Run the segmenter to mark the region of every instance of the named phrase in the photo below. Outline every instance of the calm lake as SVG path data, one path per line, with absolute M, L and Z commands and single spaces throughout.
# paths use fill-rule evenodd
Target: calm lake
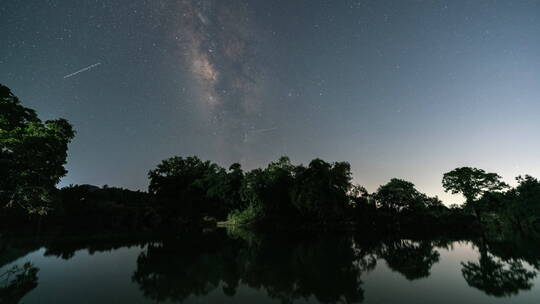
M 373 240 L 365 237 L 336 234 L 313 236 L 288 234 L 258 235 L 249 232 L 219 230 L 214 232 L 181 235 L 173 238 L 113 238 L 87 239 L 62 237 L 38 239 L 22 238 L 0 239 L 0 302 L 7 303 L 401 303 L 540 303 L 540 246 L 534 242 L 470 240 L 418 239 L 395 239 Z

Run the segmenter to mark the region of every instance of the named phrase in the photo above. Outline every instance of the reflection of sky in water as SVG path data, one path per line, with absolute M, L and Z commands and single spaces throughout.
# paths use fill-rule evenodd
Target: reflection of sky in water
M 1 268 L 0 273 L 14 265 L 21 265 L 29 260 L 40 269 L 38 273 L 39 286 L 23 298 L 23 303 L 154 303 L 153 299 L 145 299 L 136 282 L 131 281 L 137 265 L 137 258 L 142 250 L 139 246 L 129 248 L 125 247 L 112 251 L 89 254 L 88 250 L 78 250 L 71 259 L 67 260 L 52 256 L 44 256 L 46 249 L 39 249 Z M 461 273 L 461 262 L 478 261 L 478 249 L 467 242 L 452 242 L 450 248 L 436 248 L 440 255 L 439 260 L 431 268 L 429 277 L 409 281 L 400 273 L 389 268 L 386 261 L 379 258 L 374 271 L 362 273 L 361 278 L 365 298 L 364 303 L 536 303 L 540 296 L 540 278 L 533 279 L 533 288 L 528 291 L 520 291 L 517 296 L 502 298 L 491 297 L 476 289 L 468 286 Z M 241 283 L 234 297 L 224 296 L 221 285 L 203 297 L 188 297 L 185 303 L 275 303 L 279 301 L 268 298 L 264 289 L 253 289 Z M 306 300 L 311 303 L 317 302 L 313 296 Z M 525 268 L 532 269 L 528 264 Z M 307 302 L 302 300 L 295 303 Z
M 439 262 L 434 264 L 430 271 L 431 275 L 426 279 L 421 279 L 413 281 L 406 281 L 402 275 L 389 269 L 384 261 L 380 261 L 374 271 L 363 277 L 365 293 L 365 303 L 446 303 L 450 304 L 458 303 L 536 303 L 540 297 L 540 281 L 537 277 L 533 282 L 533 288 L 529 291 L 520 291 L 517 297 L 506 298 L 498 298 L 486 296 L 482 291 L 469 287 L 463 277 L 460 262 L 477 261 L 479 257 L 477 247 L 473 249 L 470 242 L 454 242 L 451 249 L 437 248 L 440 255 Z

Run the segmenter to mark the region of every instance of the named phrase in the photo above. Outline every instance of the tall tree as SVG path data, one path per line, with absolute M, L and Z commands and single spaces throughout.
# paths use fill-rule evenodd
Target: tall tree
M 291 190 L 291 200 L 293 205 L 299 210 L 302 215 L 323 222 L 346 218 L 352 209 L 353 204 L 348 195 L 353 186 L 351 182 L 352 176 L 349 163 L 344 162 L 328 163 L 320 159 L 315 159 L 310 162 L 309 167 L 299 166 L 295 167 L 295 180 L 294 185 Z
M 246 207 L 243 203 L 240 197 L 240 191 L 244 177 L 244 174 L 240 164 L 235 163 L 230 166 L 228 171 L 221 169 L 215 174 L 209 176 L 204 182 L 207 186 L 207 195 L 209 199 L 221 202 L 220 203 L 219 210 L 216 215 L 223 217 L 233 210 L 238 209 L 242 209 Z
M 442 182 L 445 192 L 450 192 L 453 194 L 461 193 L 466 199 L 466 204 L 472 207 L 477 218 L 480 219 L 479 209 L 475 202 L 487 192 L 496 191 L 500 191 L 505 189 L 509 186 L 501 180 L 501 176 L 495 173 L 488 173 L 481 169 L 466 167 L 460 167 L 444 174 Z
M 67 173 L 65 167 L 68 145 L 75 135 L 73 128 L 65 119 L 50 120 L 43 122 L 39 119 L 35 111 L 21 105 L 19 100 L 8 87 L 0 84 L 0 206 L 5 207 L 19 206 L 31 214 L 45 215 L 50 208 L 51 195 L 60 179 Z
M 385 209 L 398 212 L 418 210 L 425 207 L 427 197 L 418 191 L 413 183 L 401 179 L 393 178 L 386 184 L 379 187 L 375 195 L 375 199 L 379 207 Z
M 255 169 L 247 173 L 243 181 L 241 191 L 241 198 L 247 204 L 261 209 L 264 215 L 279 215 L 290 214 L 292 210 L 292 206 L 290 200 L 289 193 L 294 181 L 294 165 L 292 165 L 288 157 L 281 157 L 278 161 L 270 163 L 265 169 Z
M 216 164 L 209 161 L 202 161 L 198 157 L 194 156 L 184 158 L 176 156 L 163 161 L 156 168 L 148 173 L 150 181 L 149 188 L 149 193 L 156 196 L 163 213 L 167 217 L 171 220 L 175 220 L 179 218 L 194 220 L 199 219 L 207 215 L 214 216 L 220 213 L 221 208 L 220 203 L 221 203 L 208 195 L 208 190 L 213 182 L 217 179 L 226 174 L 225 170 Z
M 528 175 L 524 176 L 518 176 L 516 179 L 518 183 L 517 187 L 507 192 L 505 196 L 504 213 L 517 228 L 523 233 L 540 235 L 540 180 Z

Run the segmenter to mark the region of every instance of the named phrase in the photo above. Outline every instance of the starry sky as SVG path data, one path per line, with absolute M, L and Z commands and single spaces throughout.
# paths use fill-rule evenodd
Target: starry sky
M 35 108 L 44 120 L 63 116 L 74 125 L 78 135 L 70 146 L 67 168 L 69 172 L 61 184 L 105 184 L 145 190 L 148 184 L 146 173 L 164 159 L 174 155 L 197 155 L 226 166 L 238 161 L 247 169 L 263 166 L 284 154 L 297 163 L 306 163 L 316 157 L 331 161 L 350 161 L 356 181 L 372 191 L 393 177 L 410 180 L 423 192 L 441 197 L 446 204 L 461 202 L 462 198 L 444 193 L 441 184 L 442 174 L 458 166 L 474 166 L 499 173 L 510 183 L 519 173 L 540 177 L 540 1 L 454 0 L 450 1 L 270 0 L 110 0 L 2 0 L 0 7 L 0 82 L 10 87 L 27 107 Z

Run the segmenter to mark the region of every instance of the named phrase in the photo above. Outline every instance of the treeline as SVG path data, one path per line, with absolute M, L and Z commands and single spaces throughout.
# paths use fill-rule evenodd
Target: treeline
M 286 228 L 291 226 L 306 227 L 311 229 L 352 228 L 359 225 L 363 226 L 382 227 L 401 225 L 440 224 L 444 221 L 466 220 L 466 216 L 445 207 L 439 199 L 422 194 L 410 182 L 394 179 L 379 188 L 375 194 L 369 194 L 363 187 L 353 184 L 350 166 L 347 162 L 329 163 L 319 159 L 312 160 L 307 166 L 292 164 L 288 157 L 283 157 L 264 168 L 243 172 L 239 164 L 234 164 L 227 170 L 216 164 L 193 157 L 175 157 L 165 160 L 154 170 L 149 173 L 150 182 L 149 193 L 155 197 L 155 207 L 166 212 L 157 212 L 166 215 L 165 221 L 172 225 L 176 221 L 201 221 L 205 219 L 226 220 L 224 224 L 250 226 L 258 228 L 282 226 Z
M 71 125 L 63 119 L 41 122 L 34 110 L 23 107 L 18 99 L 7 87 L 0 85 L 0 226 L 32 227 L 36 222 L 39 227 L 54 227 L 65 226 L 93 230 L 133 230 L 182 229 L 216 224 L 244 226 L 260 229 L 270 228 L 323 230 L 340 229 L 391 231 L 417 230 L 432 231 L 520 232 L 526 235 L 538 235 L 540 230 L 540 181 L 530 176 L 518 177 L 518 186 L 512 189 L 502 181 L 499 175 L 474 168 L 463 167 L 444 174 L 442 181 L 444 189 L 452 193 L 461 193 L 467 201 L 461 206 L 446 207 L 439 199 L 420 192 L 411 182 L 399 179 L 392 179 L 372 194 L 361 186 L 353 184 L 350 165 L 346 162 L 329 163 L 318 158 L 306 165 L 293 163 L 285 156 L 263 168 L 245 171 L 237 163 L 226 169 L 209 161 L 203 161 L 196 157 L 173 157 L 165 160 L 148 173 L 149 183 L 148 193 L 111 187 L 100 188 L 88 185 L 71 186 L 58 190 L 55 186 L 66 173 L 65 166 L 68 145 L 75 133 Z
M 244 172 L 239 164 L 234 164 L 227 169 L 193 156 L 189 157 L 175 157 L 165 160 L 149 173 L 149 192 L 135 191 L 105 186 L 101 188 L 89 185 L 69 186 L 56 191 L 56 199 L 49 204 L 50 212 L 45 216 L 40 216 L 43 228 L 56 227 L 79 231 L 176 231 L 217 225 L 246 226 L 258 230 L 348 230 L 381 232 L 427 232 L 434 234 L 454 234 L 489 233 L 495 235 L 520 233 L 526 236 L 539 236 L 540 181 L 529 176 L 519 177 L 516 188 L 510 188 L 500 180 L 500 176 L 472 168 L 459 168 L 444 174 L 443 185 L 447 191 L 467 194 L 468 201 L 460 206 L 447 207 L 437 198 L 422 193 L 410 182 L 399 179 L 392 179 L 372 193 L 353 183 L 349 164 L 345 162 L 329 163 L 316 158 L 307 165 L 294 165 L 288 158 L 283 157 L 264 168 Z M 13 210 L 5 223 L 20 224 L 25 212 Z
M 467 199 L 463 205 L 447 207 L 436 197 L 431 197 L 419 191 L 412 182 L 394 178 L 378 188 L 376 192 L 370 193 L 363 187 L 352 183 L 351 166 L 345 162 L 329 163 L 319 159 L 312 160 L 307 166 L 294 164 L 285 156 L 263 168 L 244 172 L 238 164 L 234 164 L 227 170 L 213 163 L 193 157 L 174 157 L 164 161 L 149 173 L 150 183 L 149 192 L 155 199 L 155 207 L 166 212 L 166 221 L 171 224 L 178 220 L 185 222 L 209 219 L 226 220 L 224 224 L 249 226 L 257 228 L 286 228 L 290 227 L 316 229 L 372 229 L 385 231 L 414 230 L 478 231 L 499 233 L 504 232 L 520 232 L 526 235 L 538 235 L 540 228 L 540 181 L 530 176 L 517 177 L 518 185 L 513 189 L 504 183 L 499 175 L 474 168 L 462 167 L 444 174 L 442 181 L 445 190 L 452 193 L 460 193 Z

